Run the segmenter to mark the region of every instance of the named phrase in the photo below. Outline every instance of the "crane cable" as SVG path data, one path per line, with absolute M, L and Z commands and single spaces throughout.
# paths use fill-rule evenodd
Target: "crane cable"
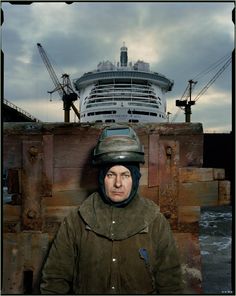
M 181 100 L 184 98 L 189 88 L 189 86 L 188 84 L 181 98 Z
M 172 123 L 175 121 L 179 114 L 182 109 L 181 107 L 179 108 L 178 109 L 172 119 L 171 122 Z
M 204 70 L 202 71 L 193 78 L 192 80 L 196 80 L 197 77 L 198 79 L 198 80 L 207 74 L 212 71 L 216 68 L 223 62 L 227 59 L 226 58 L 228 59 L 221 69 L 216 73 L 213 77 L 201 91 L 199 92 L 194 101 L 197 102 L 195 101 L 199 100 L 200 96 L 207 91 L 207 90 L 215 81 L 223 72 L 230 64 L 232 62 L 232 58 L 231 54 L 227 54 L 214 63 Z M 175 114 L 171 122 L 174 122 L 179 114 L 181 110 L 183 110 L 184 109 L 180 107 Z M 181 100 L 183 99 L 187 92 L 189 88 L 189 86 L 188 84 L 181 98 Z
M 196 96 L 194 101 L 197 102 L 195 101 L 199 100 L 200 96 L 204 94 L 207 90 L 215 81 L 223 72 L 230 64 L 232 61 L 232 57 L 230 57 L 224 65 L 213 77 L 203 89 L 199 92 L 197 96 Z
M 220 64 L 224 62 L 231 57 L 231 53 L 229 54 L 227 54 L 214 63 L 204 70 L 195 76 L 192 80 L 199 80 L 204 76 L 212 71 L 217 68 Z

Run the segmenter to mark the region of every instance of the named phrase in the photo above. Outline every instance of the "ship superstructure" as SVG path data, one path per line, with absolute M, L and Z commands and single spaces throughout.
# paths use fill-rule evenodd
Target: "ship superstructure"
M 115 65 L 109 61 L 100 62 L 97 66 L 96 70 L 86 73 L 79 78 L 74 80 L 75 89 L 79 92 L 80 100 L 80 118 L 81 122 L 167 122 L 165 93 L 171 90 L 173 85 L 172 81 L 159 73 L 150 71 L 149 63 L 139 60 L 133 64 L 128 62 L 128 50 L 124 43 L 120 50 L 120 62 Z

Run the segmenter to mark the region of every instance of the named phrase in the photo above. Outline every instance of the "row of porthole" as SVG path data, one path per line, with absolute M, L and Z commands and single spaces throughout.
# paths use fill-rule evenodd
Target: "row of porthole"
M 141 115 L 146 115 L 153 116 L 157 117 L 158 115 L 157 113 L 151 112 L 136 111 L 132 111 L 130 110 L 129 109 L 128 114 Z M 112 111 L 104 111 L 92 112 L 88 113 L 87 112 L 87 116 L 90 116 L 99 115 L 116 114 L 116 111 L 114 110 Z M 161 118 L 165 118 L 165 116 L 161 114 L 159 114 L 160 119 Z M 85 117 L 86 115 L 84 115 L 86 114 L 82 115 L 82 117 Z
M 103 111 L 93 112 L 87 113 L 87 116 L 102 115 L 112 114 L 116 114 L 117 112 L 114 110 L 110 111 Z
M 128 113 L 129 114 L 144 115 L 156 116 L 157 118 L 158 114 L 153 112 L 138 111 L 133 111 L 129 110 Z M 165 118 L 164 115 L 160 114 L 159 115 L 160 118 Z
M 108 119 L 104 121 L 102 120 L 97 120 L 94 122 L 99 123 L 104 123 L 102 122 L 109 123 L 114 123 L 117 121 L 113 119 Z M 133 123 L 137 123 L 140 121 L 136 119 L 131 119 L 127 122 Z
M 159 106 L 156 104 L 152 104 L 144 103 L 146 104 L 140 103 L 136 103 L 137 102 L 133 103 L 128 103 L 128 105 L 132 106 L 136 106 L 147 107 L 159 109 Z M 86 109 L 97 107 L 108 106 L 113 106 L 118 104 L 116 103 L 101 103 L 97 104 L 93 103 L 94 104 L 88 104 L 86 107 Z M 123 104 L 122 102 L 121 104 Z
M 107 119 L 109 120 L 105 120 L 105 123 L 113 123 L 117 122 L 113 119 Z M 140 121 L 136 119 L 130 119 L 129 122 L 132 123 L 137 123 Z M 101 120 L 97 120 L 94 122 L 98 123 L 102 123 L 104 121 Z

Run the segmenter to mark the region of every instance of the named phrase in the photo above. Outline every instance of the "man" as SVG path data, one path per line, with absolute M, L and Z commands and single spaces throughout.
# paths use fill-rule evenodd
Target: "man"
M 115 126 L 104 129 L 94 150 L 93 160 L 94 164 L 99 166 L 98 186 L 99 190 L 88 197 L 79 208 L 73 211 L 64 220 L 53 243 L 42 273 L 41 292 L 47 294 L 180 294 L 182 290 L 180 264 L 174 240 L 168 222 L 159 211 L 155 203 L 138 195 L 139 180 L 141 176 L 139 167 L 139 163 L 144 163 L 144 151 L 134 130 L 127 126 Z

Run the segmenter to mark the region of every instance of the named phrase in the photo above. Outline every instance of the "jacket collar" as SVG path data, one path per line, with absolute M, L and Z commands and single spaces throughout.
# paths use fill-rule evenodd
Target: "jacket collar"
M 139 195 L 136 195 L 132 202 L 123 208 L 117 208 L 110 205 L 104 203 L 101 198 L 99 194 L 96 192 L 91 195 L 84 201 L 79 209 L 79 213 L 86 224 L 87 225 L 87 229 L 93 231 L 98 234 L 106 237 L 112 240 L 120 240 L 125 239 L 138 233 L 147 233 L 149 224 L 155 219 L 159 211 L 157 206 L 152 202 L 146 199 L 139 197 Z

